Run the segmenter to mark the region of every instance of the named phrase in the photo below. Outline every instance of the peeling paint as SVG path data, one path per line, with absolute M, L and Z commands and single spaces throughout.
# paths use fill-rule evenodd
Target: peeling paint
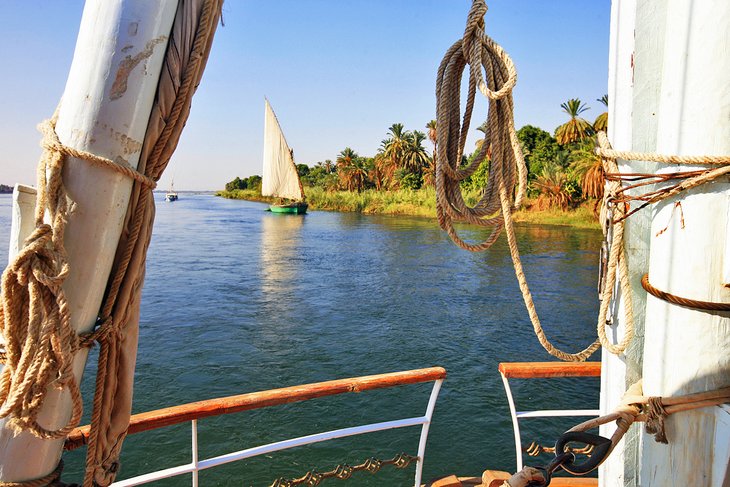
M 142 142 L 133 139 L 124 133 L 115 130 L 111 127 L 108 127 L 109 137 L 114 140 L 118 141 L 120 146 L 121 152 L 124 156 L 128 156 L 132 154 L 136 153 L 140 151 L 142 147 Z
M 138 64 L 144 60 L 148 59 L 153 53 L 154 47 L 159 44 L 166 42 L 168 36 L 161 36 L 151 40 L 147 44 L 144 50 L 134 56 L 128 55 L 119 63 L 115 78 L 110 90 L 110 100 L 115 100 L 121 98 L 127 90 L 127 82 L 131 73 Z

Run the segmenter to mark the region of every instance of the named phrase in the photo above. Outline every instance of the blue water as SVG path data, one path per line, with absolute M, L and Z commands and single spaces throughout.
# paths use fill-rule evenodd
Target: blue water
M 479 475 L 485 468 L 514 470 L 514 449 L 508 408 L 497 366 L 500 361 L 551 360 L 535 339 L 517 285 L 504 236 L 487 252 L 475 255 L 456 248 L 432 220 L 313 211 L 304 216 L 270 214 L 262 204 L 182 193 L 178 202 L 166 203 L 160 193 L 144 289 L 134 405 L 134 413 L 202 399 L 312 382 L 441 365 L 449 371 L 437 406 L 426 453 L 424 479 L 446 474 Z M 595 288 L 600 232 L 563 227 L 522 225 L 517 230 L 525 269 L 546 333 L 557 345 L 573 351 L 593 341 L 598 303 Z M 325 399 L 200 421 L 200 458 L 319 431 L 424 414 L 430 385 L 414 386 Z M 356 464 L 370 456 L 389 458 L 401 451 L 415 455 L 420 429 L 410 428 L 300 448 L 201 472 L 201 485 L 268 485 L 279 476 L 296 477 L 314 467 L 326 470 L 341 462 Z M 188 424 L 128 437 L 122 459 L 122 478 L 191 461 Z M 596 407 L 598 386 L 596 379 L 513 380 L 518 409 Z M 549 444 L 575 420 L 534 420 L 523 421 L 523 440 Z M 385 468 L 378 475 L 358 474 L 347 485 L 408 485 L 413 473 Z M 5 194 L 0 197 L 0 266 L 6 266 L 11 198 Z M 80 480 L 83 451 L 67 454 L 66 482 Z M 190 485 L 188 475 L 158 485 Z M 93 373 L 87 369 L 83 386 L 88 399 Z M 461 230 L 475 240 L 483 234 L 480 229 Z

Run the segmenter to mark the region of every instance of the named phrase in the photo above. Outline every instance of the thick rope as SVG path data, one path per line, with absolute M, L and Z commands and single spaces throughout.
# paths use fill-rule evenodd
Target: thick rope
M 611 450 L 617 445 L 634 422 L 645 422 L 647 433 L 653 434 L 658 442 L 667 443 L 664 422 L 667 416 L 678 412 L 730 403 L 730 386 L 710 391 L 679 396 L 669 397 L 644 396 L 642 390 L 642 382 L 638 381 L 628 388 L 620 404 L 612 413 L 580 423 L 567 431 L 586 431 L 614 421 L 616 422 L 617 428 L 611 438 L 612 445 Z
M 0 487 L 44 487 L 60 485 L 60 479 L 64 465 L 63 460 L 60 460 L 58 465 L 52 472 L 45 476 L 37 479 L 15 482 L 6 482 L 0 481 Z
M 648 274 L 644 274 L 641 281 L 642 287 L 650 294 L 665 301 L 684 307 L 707 311 L 730 311 L 730 303 L 711 302 L 696 300 L 675 295 L 661 290 L 657 288 L 650 283 Z
M 673 397 L 644 396 L 642 390 L 642 382 L 638 381 L 628 388 L 619 406 L 610 414 L 586 421 L 568 430 L 570 432 L 582 432 L 616 421 L 616 430 L 611 437 L 611 447 L 604 457 L 604 461 L 613 451 L 633 423 L 645 421 L 645 428 L 647 433 L 654 435 L 656 441 L 663 443 L 668 443 L 664 424 L 667 416 L 678 412 L 714 406 L 730 402 L 730 386 L 710 391 Z M 506 487 L 526 487 L 531 481 L 544 482 L 544 478 L 538 469 L 531 467 L 525 467 L 502 484 Z
M 25 241 L 24 246 L 4 272 L 2 278 L 2 301 L 0 307 L 0 319 L 5 350 L 3 360 L 5 366 L 0 377 L 0 418 L 10 418 L 7 424 L 18 431 L 28 431 L 40 438 L 63 438 L 79 424 L 83 410 L 83 405 L 79 386 L 73 374 L 73 358 L 80 345 L 79 340 L 71 326 L 68 305 L 62 285 L 69 273 L 69 267 L 63 241 L 69 203 L 62 179 L 62 170 L 69 156 L 90 162 L 95 165 L 112 169 L 139 182 L 150 189 L 154 188 L 155 182 L 126 165 L 63 145 L 55 132 L 56 113 L 53 118 L 40 124 L 43 152 L 38 168 L 38 189 L 35 217 L 36 229 Z M 46 429 L 37 422 L 49 386 L 68 391 L 72 401 L 72 413 L 66 424 L 58 429 Z M 51 223 L 45 223 L 46 212 Z
M 526 189 L 527 171 L 514 126 L 512 91 L 516 83 L 516 71 L 513 63 L 505 51 L 484 33 L 484 15 L 487 10 L 484 0 L 474 0 L 468 16 L 464 37 L 449 48 L 438 70 L 437 83 L 437 142 L 436 165 L 437 214 L 440 225 L 460 248 L 472 251 L 486 250 L 494 243 L 504 227 L 517 278 L 534 331 L 539 341 L 548 353 L 564 361 L 584 361 L 603 344 L 614 353 L 621 353 L 632 337 L 630 331 L 619 346 L 611 344 L 606 337 L 605 329 L 608 303 L 613 292 L 616 272 L 615 268 L 623 251 L 618 244 L 612 246 L 613 260 L 609 260 L 609 278 L 604 293 L 607 297 L 599 319 L 599 339 L 577 353 L 564 352 L 551 344 L 542 328 L 522 266 L 513 226 L 512 212 L 520 205 Z M 474 104 L 476 87 L 489 101 L 487 128 L 481 150 L 470 165 L 462 167 L 461 162 Z M 460 182 L 474 173 L 479 166 L 489 163 L 488 183 L 479 202 L 473 207 L 467 207 L 460 189 Z M 459 237 L 453 225 L 456 220 L 492 228 L 491 234 L 481 243 L 471 245 Z M 460 125 L 460 88 L 462 73 L 469 64 L 469 84 L 463 121 Z M 622 288 L 628 289 L 628 279 L 621 278 Z M 630 319 L 632 311 L 629 305 L 625 310 Z M 622 235 L 623 229 L 618 227 L 616 234 Z M 486 74 L 485 82 L 482 68 Z
M 458 247 L 472 251 L 482 251 L 492 246 L 504 227 L 518 283 L 535 333 L 540 343 L 549 354 L 566 361 L 584 361 L 601 346 L 613 354 L 622 354 L 634 336 L 633 304 L 626 254 L 624 248 L 624 220 L 630 215 L 647 205 L 662 200 L 730 173 L 730 156 L 681 156 L 613 151 L 604 132 L 599 133 L 597 154 L 601 156 L 607 179 L 603 212 L 611 211 L 610 224 L 604 231 L 610 242 L 606 280 L 602 288 L 597 328 L 598 339 L 578 353 L 569 353 L 556 348 L 547 338 L 540 322 L 522 265 L 514 231 L 512 211 L 520 205 L 526 187 L 526 168 L 514 128 L 511 90 L 516 84 L 516 71 L 510 57 L 484 33 L 484 15 L 487 10 L 484 0 L 473 0 L 463 37 L 449 48 L 438 70 L 437 83 L 437 131 L 436 170 L 437 214 L 439 223 Z M 724 165 L 720 168 L 665 175 L 625 175 L 654 178 L 651 182 L 622 187 L 623 179 L 616 163 L 617 157 L 673 164 L 693 164 Z M 472 163 L 463 168 L 461 163 L 477 87 L 489 101 L 487 128 L 482 148 Z M 481 199 L 474 207 L 467 207 L 460 189 L 460 182 L 474 173 L 481 164 L 490 164 L 488 182 Z M 613 343 L 607 335 L 609 308 L 613 300 L 617 280 L 623 297 L 625 331 L 619 343 Z M 491 232 L 483 242 L 475 244 L 465 242 L 457 233 L 452 224 L 461 221 L 491 228 Z M 671 181 L 677 179 L 681 182 L 643 196 L 627 196 L 627 190 L 660 181 Z M 469 64 L 469 79 L 466 108 L 460 125 L 460 89 L 461 79 L 465 66 Z M 643 200 L 645 204 L 630 211 L 625 203 L 631 200 Z

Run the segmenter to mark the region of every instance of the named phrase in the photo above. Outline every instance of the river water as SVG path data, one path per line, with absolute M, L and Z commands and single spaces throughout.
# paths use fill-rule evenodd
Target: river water
M 182 193 L 179 201 L 165 204 L 160 193 L 144 290 L 134 405 L 134 413 L 197 400 L 319 381 L 443 365 L 448 372 L 435 412 L 425 457 L 424 479 L 446 474 L 479 475 L 485 469 L 513 470 L 515 460 L 509 410 L 497 367 L 500 361 L 552 360 L 536 341 L 515 278 L 504 235 L 487 253 L 473 254 L 456 248 L 432 220 L 314 211 L 304 216 L 270 214 L 262 204 Z M 517 230 L 525 270 L 547 335 L 559 346 L 573 351 L 593 341 L 598 302 L 595 288 L 600 232 L 565 227 L 521 225 Z M 266 443 L 337 428 L 423 415 L 431 385 L 414 386 L 327 398 L 200 421 L 200 459 Z M 279 476 L 296 477 L 315 467 L 325 471 L 339 463 L 357 464 L 372 455 L 385 460 L 400 452 L 416 454 L 420 428 L 409 428 L 329 442 L 265 456 L 201 472 L 201 485 L 267 486 Z M 120 478 L 190 462 L 190 430 L 187 424 L 127 438 Z M 518 409 L 597 408 L 597 379 L 512 380 Z M 548 445 L 576 420 L 532 420 L 523 420 L 523 443 L 535 440 Z M 412 472 L 384 467 L 379 474 L 357 473 L 346 485 L 412 485 Z M 0 195 L 0 267 L 6 267 L 10 220 L 10 195 Z M 83 451 L 66 455 L 66 482 L 81 479 Z M 93 386 L 93 375 L 88 368 L 82 385 L 87 399 Z M 189 475 L 156 484 L 189 486 Z M 482 229 L 466 228 L 461 231 L 473 240 L 483 236 Z

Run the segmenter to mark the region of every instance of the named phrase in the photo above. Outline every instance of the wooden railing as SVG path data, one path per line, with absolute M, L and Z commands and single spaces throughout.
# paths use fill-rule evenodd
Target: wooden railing
M 601 362 L 509 362 L 499 364 L 499 370 L 502 375 L 507 378 L 547 378 L 570 377 L 599 377 L 601 373 Z
M 423 369 L 314 383 L 195 402 L 133 415 L 130 419 L 128 434 L 132 434 L 186 422 L 192 422 L 193 450 L 193 460 L 190 464 L 159 471 L 118 482 L 112 485 L 128 486 L 136 485 L 186 473 L 193 473 L 193 486 L 197 486 L 197 472 L 204 469 L 258 455 L 284 449 L 346 436 L 402 427 L 421 425 L 422 429 L 417 460 L 415 485 L 420 486 L 425 445 L 431 419 L 442 381 L 446 378 L 446 369 L 439 367 Z M 205 460 L 197 460 L 197 420 L 222 415 L 269 407 L 347 393 L 360 392 L 426 382 L 435 382 L 424 416 L 337 430 L 248 449 Z M 88 425 L 77 428 L 69 434 L 65 444 L 66 450 L 72 450 L 86 444 L 90 429 Z
M 499 364 L 499 370 L 502 377 L 509 405 L 513 425 L 516 456 L 516 471 L 520 471 L 523 465 L 522 456 L 522 446 L 519 420 L 524 418 L 578 416 L 599 416 L 599 410 L 551 410 L 517 411 L 508 379 L 562 378 L 573 377 L 599 377 L 601 373 L 601 362 L 510 362 Z

